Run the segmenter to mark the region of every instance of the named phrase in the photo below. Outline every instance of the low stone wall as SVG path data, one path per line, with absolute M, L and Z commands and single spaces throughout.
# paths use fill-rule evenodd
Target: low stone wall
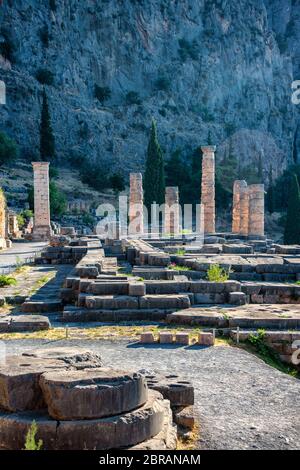
M 36 260 L 37 264 L 77 264 L 88 252 L 88 250 L 100 248 L 101 244 L 100 240 L 96 238 L 85 238 L 85 237 L 74 240 L 71 240 L 71 238 L 65 235 L 58 235 L 56 236 L 52 236 L 50 240 L 50 245 L 46 249 L 42 251 L 40 258 Z M 104 257 L 104 251 L 103 254 Z
M 300 304 L 300 285 L 292 284 L 266 283 L 243 283 L 241 286 L 242 291 L 246 294 L 247 299 L 246 300 L 247 303 L 265 304 Z
M 265 331 L 264 338 L 267 344 L 273 349 L 277 352 L 281 360 L 289 364 L 293 364 L 292 357 L 295 351 L 299 350 L 299 360 L 300 358 L 300 332 L 273 331 Z M 242 330 L 244 331 L 239 331 L 239 341 L 243 342 L 249 339 L 249 335 L 258 335 L 257 331 Z M 236 343 L 237 339 L 237 331 L 231 331 L 230 335 Z M 293 346 L 295 341 L 299 341 L 299 346 Z M 297 365 L 298 369 L 300 370 L 300 365 Z

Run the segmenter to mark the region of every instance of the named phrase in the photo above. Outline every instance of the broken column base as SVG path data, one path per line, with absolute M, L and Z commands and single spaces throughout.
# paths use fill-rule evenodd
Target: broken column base
M 48 241 L 53 234 L 53 232 L 50 226 L 34 226 L 31 236 L 31 240 L 36 241 Z

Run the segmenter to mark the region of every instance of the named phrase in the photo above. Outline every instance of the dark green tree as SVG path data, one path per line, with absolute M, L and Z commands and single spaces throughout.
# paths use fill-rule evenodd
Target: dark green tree
M 53 161 L 55 157 L 55 140 L 52 128 L 47 96 L 45 90 L 43 90 L 43 96 L 41 117 L 40 130 L 40 156 L 42 161 Z
M 106 86 L 104 87 L 100 86 L 96 84 L 95 86 L 94 93 L 95 96 L 101 103 L 102 104 L 111 97 L 111 92 L 110 88 Z
M 124 178 L 123 176 L 117 173 L 115 173 L 109 177 L 109 182 L 115 194 L 117 194 L 125 189 L 125 185 Z
M 269 173 L 269 185 L 266 197 L 266 206 L 269 212 L 271 213 L 275 212 L 275 204 L 273 176 L 273 170 L 272 166 L 270 166 Z
M 288 197 L 288 205 L 286 222 L 284 234 L 284 244 L 300 244 L 300 192 L 298 180 L 296 174 L 293 174 L 290 181 Z
M 5 133 L 0 131 L 0 165 L 8 163 L 12 161 L 18 157 L 18 149 L 17 145 L 14 140 L 8 137 Z
M 165 195 L 165 184 L 164 161 L 162 152 L 158 141 L 157 134 L 156 122 L 152 120 L 151 132 L 147 151 L 146 164 L 144 178 L 144 198 L 146 207 L 150 209 L 151 205 L 154 201 L 159 204 L 164 203 Z

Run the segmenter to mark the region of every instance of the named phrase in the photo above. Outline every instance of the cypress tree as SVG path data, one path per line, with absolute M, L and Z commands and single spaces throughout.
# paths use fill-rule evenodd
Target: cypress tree
M 284 244 L 300 244 L 300 192 L 298 180 L 296 174 L 293 174 L 291 177 L 288 196 L 288 205 L 286 222 L 284 236 Z
M 165 183 L 164 162 L 162 152 L 158 141 L 157 134 L 156 123 L 153 119 L 152 122 L 150 137 L 147 152 L 146 164 L 144 176 L 144 199 L 146 207 L 150 209 L 151 205 L 154 201 L 159 204 L 164 203 L 165 195 Z
M 53 160 L 55 156 L 55 140 L 51 124 L 51 119 L 49 109 L 47 96 L 45 90 L 43 90 L 43 96 L 41 116 L 40 129 L 40 156 L 42 161 L 46 161 Z

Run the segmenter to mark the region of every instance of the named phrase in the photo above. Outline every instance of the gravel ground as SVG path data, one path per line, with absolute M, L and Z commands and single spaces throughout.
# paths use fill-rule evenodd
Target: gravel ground
M 7 349 L 10 354 L 40 347 L 76 346 L 87 347 L 101 354 L 105 365 L 118 368 L 175 373 L 192 381 L 195 388 L 195 408 L 200 421 L 200 437 L 197 448 L 204 449 L 300 449 L 300 381 L 278 371 L 252 355 L 240 349 L 224 346 L 205 348 L 198 347 L 154 346 L 141 346 L 124 340 L 111 342 L 106 340 L 68 340 L 51 342 L 43 340 L 7 341 Z

